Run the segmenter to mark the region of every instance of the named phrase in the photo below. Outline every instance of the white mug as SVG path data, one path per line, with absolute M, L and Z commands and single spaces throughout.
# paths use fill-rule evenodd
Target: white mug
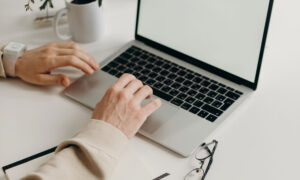
M 103 32 L 103 7 L 98 7 L 98 1 L 93 1 L 89 3 L 83 4 L 75 4 L 68 0 L 65 0 L 66 8 L 60 10 L 56 13 L 53 24 L 54 31 L 58 38 L 65 40 L 69 40 L 71 39 L 77 42 L 82 43 L 87 43 L 92 42 L 98 40 Z M 62 16 L 67 14 L 69 27 L 70 31 L 70 35 L 61 34 L 58 29 L 59 20 Z

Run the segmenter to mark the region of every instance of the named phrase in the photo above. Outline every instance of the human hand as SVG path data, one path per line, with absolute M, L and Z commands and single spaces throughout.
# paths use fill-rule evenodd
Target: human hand
M 16 61 L 15 68 L 15 72 L 16 76 L 27 82 L 34 84 L 41 85 L 50 85 L 55 84 L 65 86 L 69 86 L 70 82 L 69 78 L 63 74 L 51 74 L 51 70 L 59 67 L 68 66 L 72 66 L 81 70 L 87 74 L 92 74 L 94 71 L 99 69 L 99 65 L 96 63 L 95 59 L 76 44 L 76 43 L 70 41 L 68 42 L 62 42 L 50 43 L 44 46 L 31 50 L 27 51 Z
M 152 89 L 148 86 L 144 86 L 141 81 L 136 79 L 133 75 L 127 74 L 123 74 L 117 82 L 110 87 L 100 102 L 96 106 L 92 118 L 95 119 L 102 120 L 114 126 L 119 129 L 129 138 L 133 137 L 137 132 L 144 122 L 148 116 L 158 109 L 161 105 L 161 99 L 155 99 L 151 101 L 147 104 L 142 107 L 141 105 L 142 101 L 146 99 L 152 97 L 153 93 Z

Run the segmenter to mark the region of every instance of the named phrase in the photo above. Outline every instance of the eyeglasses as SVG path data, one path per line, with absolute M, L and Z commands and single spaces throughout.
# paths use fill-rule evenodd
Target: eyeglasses
M 213 161 L 213 156 L 217 147 L 218 141 L 214 140 L 212 142 L 205 144 L 207 143 L 203 143 L 200 147 L 195 154 L 195 159 L 199 161 L 200 167 L 194 169 L 188 172 L 184 178 L 184 180 L 204 180 L 210 168 Z

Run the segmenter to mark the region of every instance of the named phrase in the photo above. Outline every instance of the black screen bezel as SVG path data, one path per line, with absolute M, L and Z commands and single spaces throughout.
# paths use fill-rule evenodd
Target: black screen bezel
M 171 55 L 177 58 L 194 65 L 224 78 L 234 82 L 238 84 L 244 85 L 254 90 L 258 89 L 257 88 L 261 66 L 265 48 L 269 26 L 271 18 L 272 11 L 274 0 L 269 0 L 268 12 L 267 13 L 264 31 L 262 39 L 261 47 L 259 56 L 259 60 L 257 65 L 257 69 L 254 83 L 230 73 L 225 71 L 221 69 L 208 64 L 198 59 L 196 59 L 180 52 L 163 45 L 142 36 L 138 34 L 139 15 L 140 9 L 141 0 L 138 0 L 137 11 L 136 21 L 135 34 L 135 39 L 141 41 L 150 46 L 163 52 Z

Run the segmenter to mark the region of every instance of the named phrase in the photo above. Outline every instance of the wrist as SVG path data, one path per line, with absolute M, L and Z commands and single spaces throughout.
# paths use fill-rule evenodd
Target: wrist
M 3 63 L 6 74 L 12 77 L 15 77 L 16 75 L 16 71 L 15 73 L 16 68 L 16 64 L 20 56 L 25 52 L 26 48 L 26 46 L 25 45 L 20 43 L 10 42 L 9 44 L 4 47 L 3 52 Z

